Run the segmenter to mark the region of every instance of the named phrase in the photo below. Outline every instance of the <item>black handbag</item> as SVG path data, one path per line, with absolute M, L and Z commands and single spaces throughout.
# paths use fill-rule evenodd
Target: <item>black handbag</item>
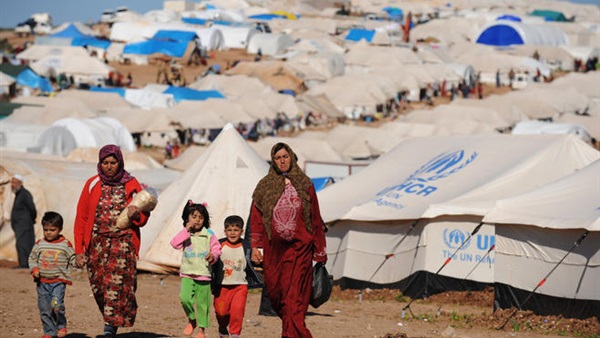
M 327 302 L 330 297 L 332 291 L 333 285 L 333 276 L 329 274 L 326 268 L 324 263 L 318 262 L 313 266 L 313 274 L 312 289 L 310 301 L 310 305 L 316 308 Z

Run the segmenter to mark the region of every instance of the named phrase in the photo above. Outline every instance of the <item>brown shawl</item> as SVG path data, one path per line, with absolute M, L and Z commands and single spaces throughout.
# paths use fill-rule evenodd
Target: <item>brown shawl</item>
M 291 163 L 289 172 L 285 173 L 280 172 L 274 160 L 275 150 L 280 143 L 277 143 L 271 150 L 271 165 L 268 174 L 260 180 L 255 189 L 252 196 L 254 204 L 262 214 L 263 223 L 269 239 L 271 239 L 271 221 L 274 208 L 282 194 L 285 188 L 285 176 L 289 179 L 296 190 L 302 202 L 303 216 L 306 227 L 309 232 L 312 232 L 311 215 L 311 201 L 309 193 L 309 189 L 313 184 L 310 178 L 302 172 L 297 163 L 297 156 L 287 144 L 281 143 L 288 152 L 291 159 Z

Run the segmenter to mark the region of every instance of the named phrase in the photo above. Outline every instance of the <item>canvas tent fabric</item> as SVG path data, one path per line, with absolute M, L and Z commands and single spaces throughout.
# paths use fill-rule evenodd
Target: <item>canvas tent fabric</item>
M 496 201 L 528 191 L 566 176 L 598 159 L 599 153 L 573 136 L 548 136 L 522 137 L 507 135 L 478 136 L 413 138 L 404 141 L 359 172 L 319 192 L 322 217 L 330 226 L 327 234 L 328 268 L 336 280 L 354 285 L 402 285 L 404 294 L 415 292 L 415 285 L 425 283 L 431 290 L 448 290 L 450 286 L 465 289 L 464 278 L 494 242 L 494 225 L 485 224 L 471 242 L 467 251 L 452 260 L 452 267 L 434 278 L 433 274 L 476 227 L 486 213 L 494 207 Z M 493 261 L 491 265 L 475 272 L 468 278 L 467 283 L 494 283 Z M 380 243 L 376 247 L 368 243 Z
M 497 297 L 496 301 L 502 309 L 522 303 L 539 280 L 557 266 L 530 302 L 523 304 L 523 308 L 545 314 L 559 314 L 585 318 L 600 313 L 600 226 L 600 160 L 591 164 L 568 176 L 529 192 L 511 198 L 499 200 L 494 208 L 484 217 L 484 221 L 496 224 L 496 281 L 498 288 L 505 290 L 505 297 Z M 586 230 L 590 233 L 569 255 L 565 255 Z M 515 274 L 526 269 L 528 274 Z M 557 265 L 564 256 L 564 261 Z
M 530 24 L 508 20 L 497 20 L 483 27 L 475 39 L 476 43 L 495 46 L 506 46 L 522 44 L 543 45 L 550 45 L 555 46 L 568 44 L 565 34 L 559 27 L 547 25 L 540 25 Z
M 40 136 L 36 145 L 30 151 L 53 155 L 66 156 L 72 151 L 78 148 L 86 147 L 99 148 L 107 144 L 117 144 L 122 150 L 131 152 L 136 151 L 136 147 L 130 132 L 117 120 L 111 117 L 96 117 L 98 118 L 82 119 L 66 118 L 55 121 L 50 128 L 46 129 Z
M 0 226 L 0 259 L 13 261 L 17 259 L 14 235 L 10 225 L 10 210 L 14 196 L 10 188 L 10 177 L 16 173 L 23 175 L 26 181 L 25 186 L 32 193 L 38 214 L 35 227 L 37 239 L 42 237 L 41 219 L 45 212 L 51 210 L 59 213 L 63 216 L 64 222 L 63 235 L 73 242 L 73 227 L 77 204 L 81 191 L 86 180 L 97 173 L 96 163 L 75 162 L 66 160 L 60 157 L 41 154 L 14 152 L 3 150 L 0 166 L 0 184 L 4 193 L 0 197 L 3 210 L 2 226 Z M 163 168 L 144 170 L 132 170 L 127 163 L 128 154 L 124 151 L 125 161 L 125 169 L 131 172 L 141 183 L 151 187 L 161 187 L 159 191 L 176 179 L 177 172 Z
M 261 159 L 239 134 L 232 125 L 227 125 L 209 147 L 183 174 L 180 179 L 174 182 L 158 196 L 159 202 L 143 231 L 138 269 L 157 272 L 176 271 L 181 261 L 181 252 L 172 248 L 169 243 L 171 239 L 182 227 L 181 210 L 189 199 L 197 203 L 207 203 L 207 208 L 211 217 L 211 228 L 216 234 L 218 238 L 224 237 L 223 224 L 225 217 L 235 214 L 246 220 L 250 212 L 251 195 L 257 183 L 268 171 L 268 163 Z
M 248 54 L 257 54 L 259 49 L 263 55 L 268 55 L 272 56 L 282 54 L 286 49 L 294 44 L 293 39 L 289 35 L 280 33 L 271 33 L 269 34 L 260 33 L 252 35 L 249 41 L 246 49 Z

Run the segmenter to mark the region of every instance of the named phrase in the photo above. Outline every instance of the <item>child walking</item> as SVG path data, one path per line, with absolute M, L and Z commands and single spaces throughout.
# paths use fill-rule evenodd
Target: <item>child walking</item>
M 38 303 L 44 334 L 41 338 L 65 337 L 67 333 L 67 324 L 64 301 L 66 286 L 72 284 L 70 273 L 70 268 L 75 258 L 74 249 L 70 241 L 60 234 L 63 228 L 63 219 L 61 215 L 55 212 L 49 211 L 44 214 L 42 222 L 44 238 L 37 241 L 34 246 L 28 260 L 30 271 L 37 285 Z
M 244 222 L 240 216 L 230 215 L 224 221 L 224 228 L 226 237 L 219 240 L 222 252 L 219 261 L 213 266 L 213 288 L 215 312 L 219 326 L 219 338 L 227 337 L 238 338 L 241 334 L 246 302 L 249 288 L 259 288 L 263 286 L 262 281 L 253 268 L 250 260 L 251 252 L 250 243 L 241 237 L 243 232 Z
M 221 248 L 214 232 L 210 229 L 210 221 L 208 211 L 204 205 L 193 203 L 190 199 L 184 207 L 182 215 L 184 229 L 174 236 L 170 243 L 174 249 L 183 249 L 180 271 L 181 283 L 180 300 L 189 322 L 182 333 L 186 336 L 191 336 L 198 325 L 200 329 L 195 338 L 205 338 L 205 330 L 209 325 L 209 314 L 211 299 L 211 283 L 212 265 L 218 260 L 221 253 Z

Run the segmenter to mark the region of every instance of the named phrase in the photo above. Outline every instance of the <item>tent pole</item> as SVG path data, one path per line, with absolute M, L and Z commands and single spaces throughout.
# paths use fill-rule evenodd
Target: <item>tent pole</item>
M 438 275 L 443 268 L 447 265 L 456 254 L 472 237 L 474 235 L 478 232 L 484 223 L 480 222 L 474 229 L 470 234 L 468 238 L 464 240 L 461 244 L 453 253 L 449 258 L 447 258 L 440 268 L 435 272 L 434 276 Z M 427 289 L 427 281 L 425 285 L 417 295 L 413 298 L 410 301 L 407 305 L 402 308 L 401 318 L 405 318 L 405 310 L 408 309 L 413 317 L 415 317 L 410 309 L 410 305 L 423 293 L 423 291 Z
M 581 243 L 589 234 L 589 230 L 586 230 L 579 239 L 576 240 L 571 247 L 567 252 L 561 259 L 545 276 L 519 305 L 520 306 L 511 313 L 511 314 L 501 326 L 496 329 L 499 330 L 503 330 L 504 328 L 510 320 L 516 313 L 521 307 L 524 304 L 532 297 L 536 290 L 540 287 L 545 283 L 547 279 L 572 251 L 574 248 L 578 247 Z
M 495 244 L 488 249 L 486 253 L 477 263 L 471 270 L 463 279 L 464 280 L 466 280 L 470 275 L 477 267 L 490 253 L 495 247 Z
M 418 219 L 416 221 L 412 223 L 408 231 L 394 247 L 392 248 L 391 253 L 385 255 L 385 259 L 384 260 L 375 271 L 369 279 L 368 282 L 371 282 L 373 278 L 376 274 L 382 267 L 388 259 L 395 256 L 394 252 L 407 237 L 418 223 Z

